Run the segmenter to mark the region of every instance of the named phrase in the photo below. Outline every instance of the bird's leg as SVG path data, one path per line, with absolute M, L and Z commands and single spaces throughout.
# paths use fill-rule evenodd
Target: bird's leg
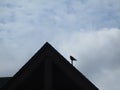
M 71 60 L 71 64 L 73 65 L 73 60 Z

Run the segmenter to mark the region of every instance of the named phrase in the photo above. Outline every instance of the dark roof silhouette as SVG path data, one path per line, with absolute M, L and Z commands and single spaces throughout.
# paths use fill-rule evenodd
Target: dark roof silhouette
M 94 85 L 81 73 L 72 65 L 59 53 L 48 43 L 45 43 L 45 44 L 30 60 L 14 75 L 0 90 L 98 90 L 98 88 Z
M 0 88 L 5 85 L 5 83 L 12 77 L 0 77 Z

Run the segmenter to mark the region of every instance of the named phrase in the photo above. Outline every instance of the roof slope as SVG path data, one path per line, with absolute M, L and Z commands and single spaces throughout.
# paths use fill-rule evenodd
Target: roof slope
M 0 89 L 6 82 L 7 84 L 7 81 L 12 77 L 0 77 Z
M 98 90 L 98 88 L 94 85 L 81 73 L 72 65 L 59 53 L 48 43 L 45 43 L 45 45 L 29 60 L 9 81 L 1 90 L 20 90 L 24 89 L 35 90 L 56 90 L 63 90 L 67 89 L 74 90 Z M 60 87 L 64 87 L 62 88 L 60 89 Z M 57 88 L 58 86 L 59 88 Z

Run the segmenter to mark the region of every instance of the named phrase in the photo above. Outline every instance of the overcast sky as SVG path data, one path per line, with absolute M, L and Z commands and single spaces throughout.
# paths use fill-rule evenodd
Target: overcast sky
M 36 51 L 40 49 L 45 42 L 47 41 L 55 47 L 63 56 L 69 60 L 69 55 L 73 55 L 78 61 L 74 63 L 76 68 L 80 71 L 101 90 L 120 90 L 120 32 L 120 0 L 0 0 L 0 77 L 7 76 L 12 76 L 32 57 Z

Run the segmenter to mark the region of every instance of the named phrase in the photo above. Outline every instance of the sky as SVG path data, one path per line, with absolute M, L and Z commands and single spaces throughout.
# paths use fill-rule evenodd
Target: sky
M 48 42 L 54 47 L 69 61 L 69 57 L 70 55 L 74 56 L 77 60 L 77 62 L 74 62 L 74 66 L 88 78 L 92 82 L 101 90 L 120 90 L 120 77 L 119 79 L 120 73 L 120 33 L 120 0 L 0 0 L 0 77 L 13 76 L 32 56 L 43 46 L 45 42 Z

